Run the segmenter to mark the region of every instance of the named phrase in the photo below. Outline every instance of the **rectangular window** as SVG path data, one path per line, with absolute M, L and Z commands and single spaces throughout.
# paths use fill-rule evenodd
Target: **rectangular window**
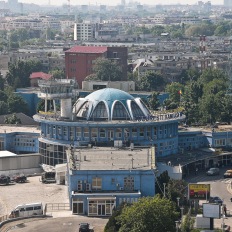
M 93 138 L 97 138 L 98 130 L 97 128 L 92 128 L 91 131 L 91 137 Z
M 76 136 L 77 138 L 81 138 L 81 128 L 80 127 L 76 127 Z
M 105 138 L 106 136 L 106 129 L 102 129 L 101 127 L 100 132 L 100 138 Z
M 71 141 L 72 140 L 74 139 L 74 127 L 71 127 L 69 133 Z
M 116 138 L 122 138 L 122 129 L 121 128 L 117 128 L 116 131 Z
M 144 128 L 139 128 L 139 135 L 140 137 L 144 137 Z
M 132 128 L 132 137 L 137 137 L 137 128 Z
M 93 177 L 95 178 L 92 178 L 92 189 L 95 190 L 101 190 L 102 188 L 102 178 L 97 177 Z
M 63 127 L 63 136 L 67 136 L 67 127 Z
M 89 128 L 84 128 L 84 138 L 89 138 Z
M 124 180 L 124 190 L 126 190 L 133 191 L 134 189 L 134 177 L 132 177 L 128 176 L 130 177 L 125 177 Z

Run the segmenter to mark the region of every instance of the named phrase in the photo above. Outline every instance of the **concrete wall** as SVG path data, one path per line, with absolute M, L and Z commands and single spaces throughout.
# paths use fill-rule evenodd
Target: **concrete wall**
M 133 81 L 99 81 L 83 81 L 82 84 L 82 90 L 87 91 L 92 91 L 97 89 L 97 87 L 98 85 L 100 90 L 100 86 L 104 86 L 108 88 L 114 88 L 122 90 L 126 92 L 133 91 L 135 91 L 135 82 Z

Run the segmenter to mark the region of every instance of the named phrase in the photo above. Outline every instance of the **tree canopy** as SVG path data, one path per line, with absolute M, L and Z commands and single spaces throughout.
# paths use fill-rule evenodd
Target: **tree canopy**
M 158 196 L 153 197 L 140 198 L 138 202 L 134 203 L 130 206 L 126 206 L 122 209 L 122 213 L 118 216 L 116 218 L 117 223 L 120 225 L 119 232 L 144 232 L 165 231 L 176 232 L 176 227 L 175 222 L 178 218 L 179 214 L 177 211 L 175 204 L 166 198 L 161 198 Z M 109 232 L 106 229 L 105 232 Z
M 97 60 L 96 58 L 93 68 L 93 74 L 90 75 L 86 77 L 86 80 L 93 80 L 110 81 L 118 81 L 122 80 L 122 71 L 120 67 L 117 62 L 104 58 L 98 58 Z
M 9 65 L 9 70 L 7 74 L 6 75 L 6 80 L 8 84 L 14 88 L 20 88 L 29 87 L 30 85 L 30 81 L 29 77 L 32 72 L 38 72 L 42 70 L 42 63 L 39 61 L 32 60 L 26 61 L 25 62 L 20 60 L 12 64 L 11 62 Z

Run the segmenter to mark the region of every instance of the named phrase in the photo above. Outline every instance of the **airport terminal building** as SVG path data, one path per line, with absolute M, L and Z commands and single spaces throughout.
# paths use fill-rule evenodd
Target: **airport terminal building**
M 71 144 L 75 147 L 92 146 L 114 146 L 123 147 L 146 146 L 155 146 L 155 150 L 156 156 L 167 156 L 178 152 L 178 123 L 186 117 L 180 113 L 158 114 L 152 114 L 147 108 L 140 98 L 136 98 L 125 92 L 117 89 L 109 88 L 105 88 L 91 93 L 84 98 L 80 98 L 72 105 L 73 90 L 74 84 L 71 80 L 53 80 L 49 81 L 39 81 L 40 90 L 39 97 L 45 100 L 45 111 L 34 114 L 34 120 L 40 123 L 41 133 L 39 140 L 39 151 L 42 156 L 42 163 L 54 166 L 66 162 L 66 155 L 65 151 Z M 47 109 L 52 102 L 53 109 Z

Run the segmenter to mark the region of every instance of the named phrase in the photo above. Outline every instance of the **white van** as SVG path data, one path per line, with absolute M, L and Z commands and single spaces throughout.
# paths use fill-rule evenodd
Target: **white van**
M 19 205 L 10 213 L 9 218 L 23 217 L 27 217 L 35 215 L 43 215 L 43 207 L 42 203 L 33 203 L 29 204 Z

